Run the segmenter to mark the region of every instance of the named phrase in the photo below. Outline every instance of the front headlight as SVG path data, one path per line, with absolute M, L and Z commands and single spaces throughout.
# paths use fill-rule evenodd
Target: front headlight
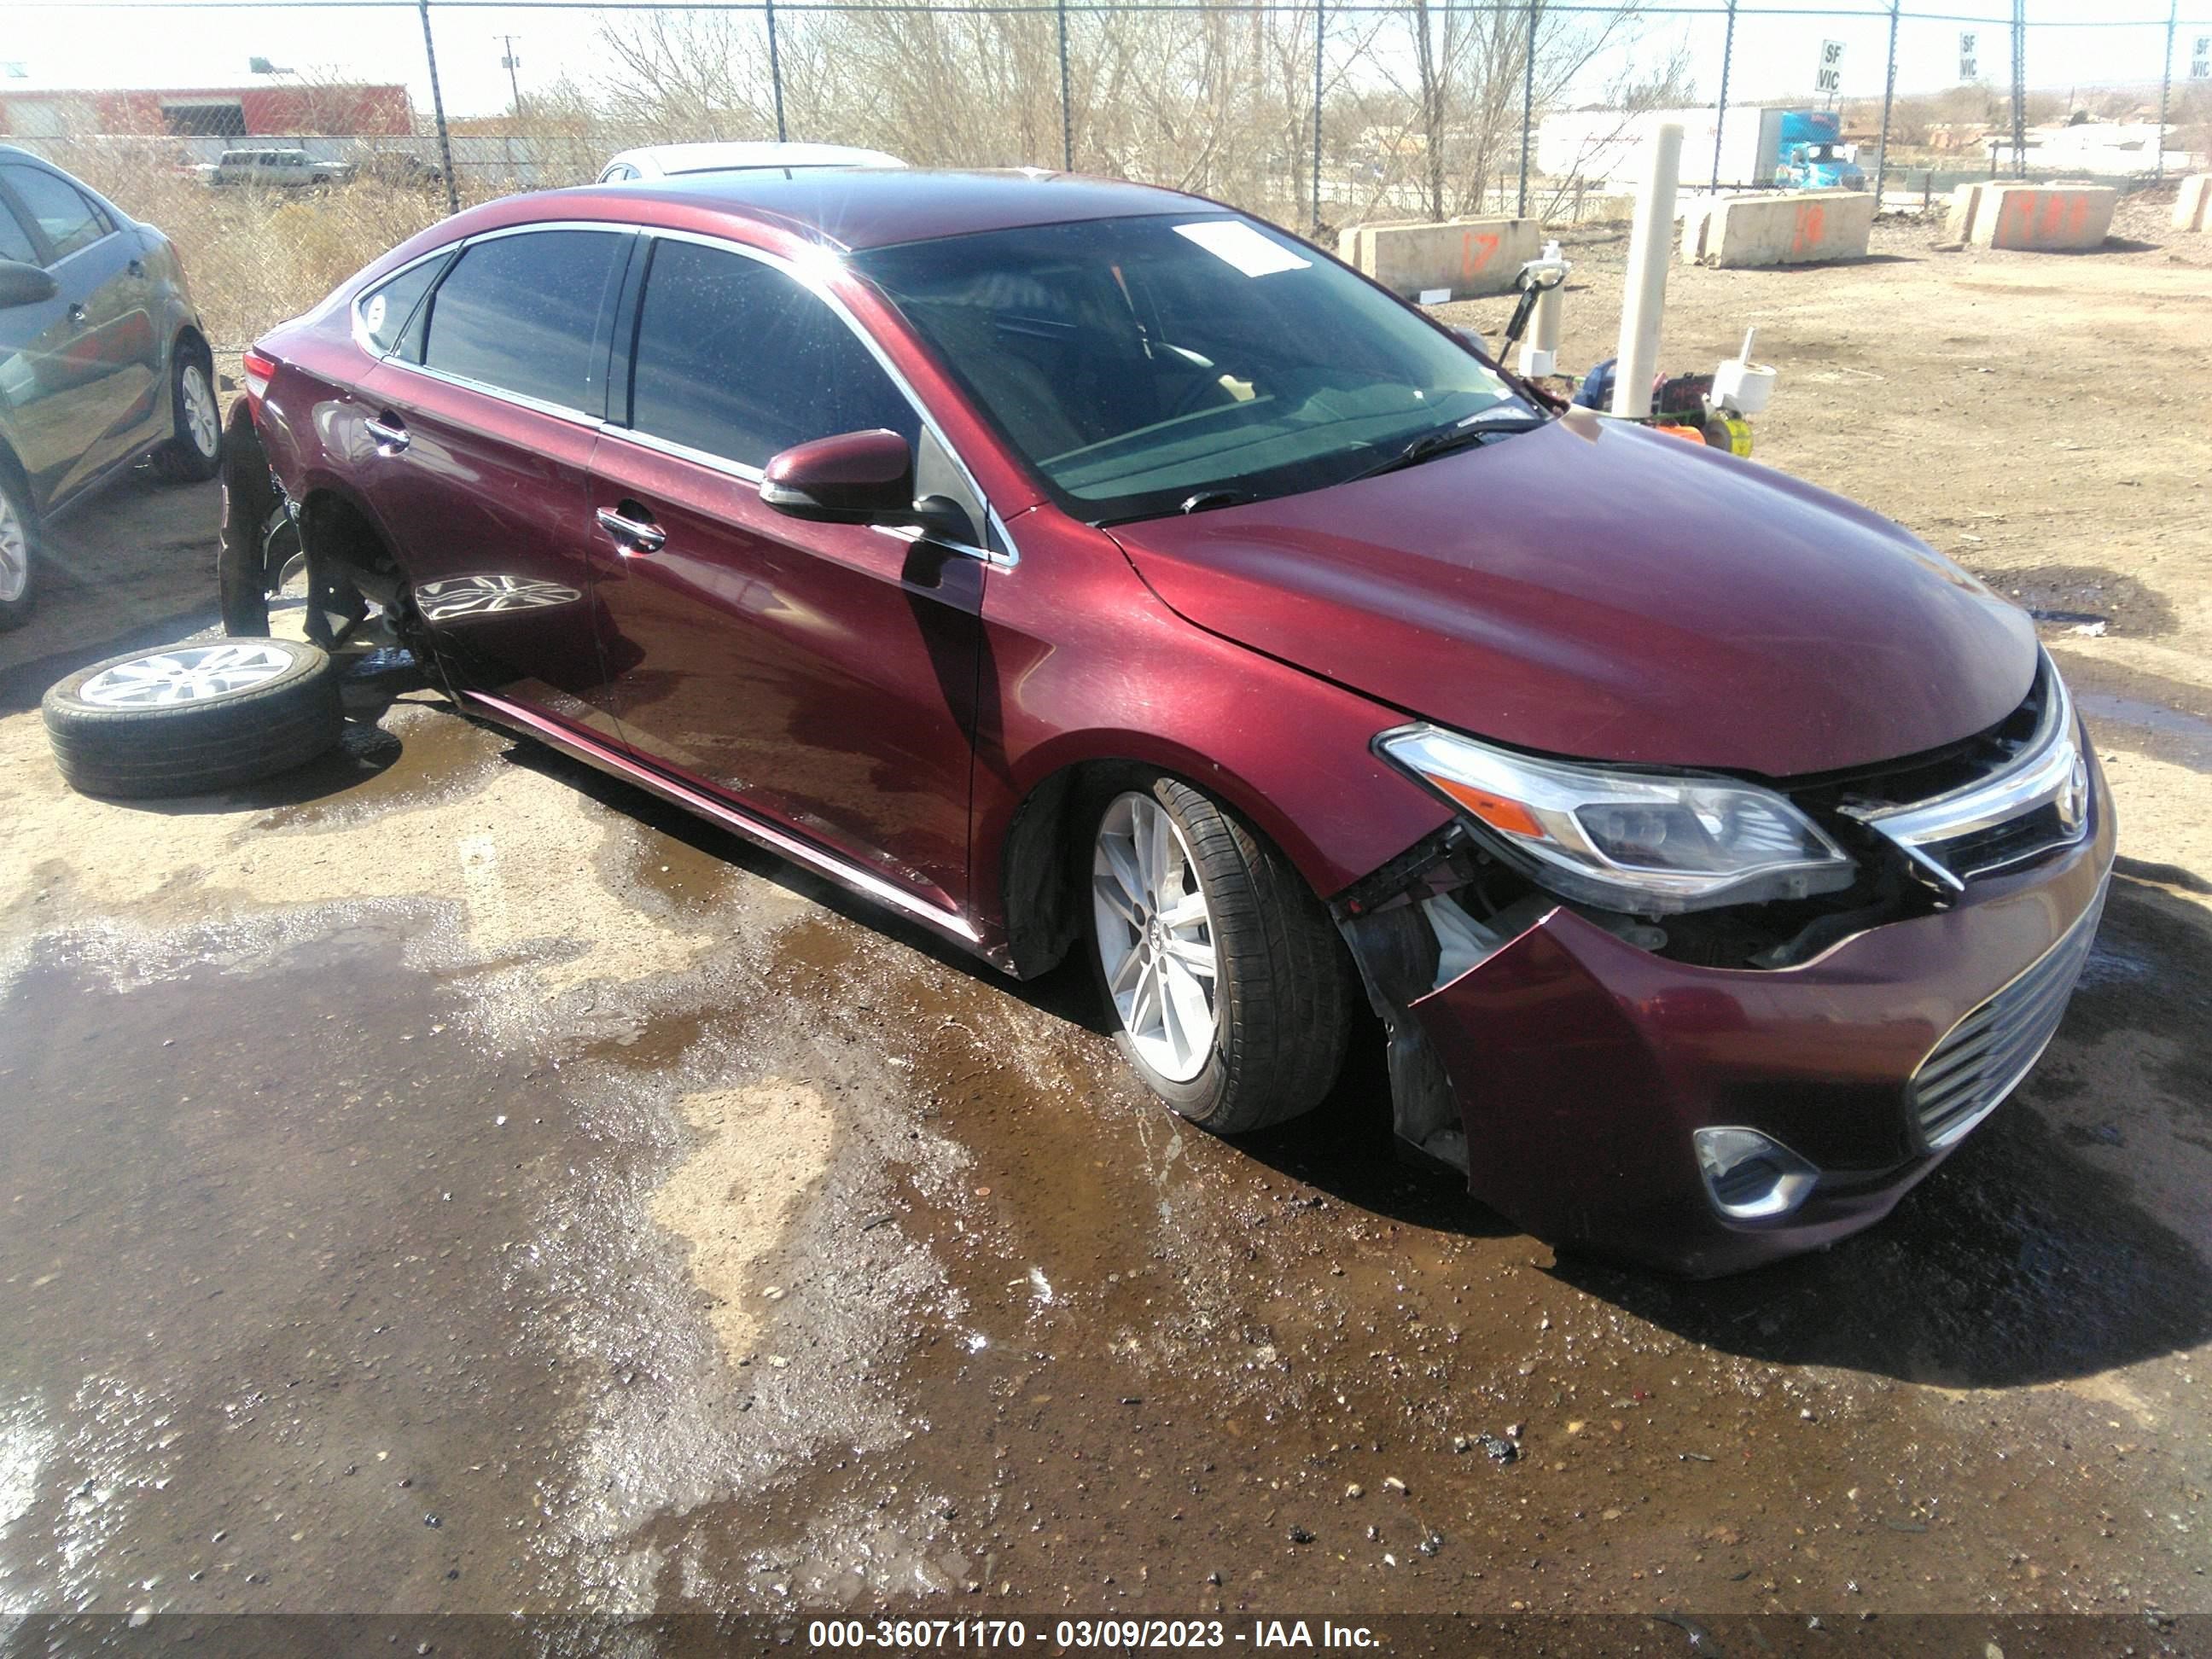
M 1379 750 L 1487 828 L 1497 849 L 1541 885 L 1566 898 L 1634 915 L 1664 915 L 1729 904 L 1800 897 L 1849 885 L 1853 861 L 1820 828 L 1778 793 L 1723 777 L 1670 775 L 1571 763 L 1516 754 L 1422 723 L 1385 732 L 1376 741 Z

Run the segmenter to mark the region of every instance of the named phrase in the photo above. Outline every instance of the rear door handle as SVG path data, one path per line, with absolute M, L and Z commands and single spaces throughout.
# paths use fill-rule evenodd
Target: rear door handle
M 364 418 L 363 425 L 380 450 L 395 453 L 406 450 L 410 441 L 409 432 L 395 418 L 388 421 L 382 418 Z
M 666 544 L 666 533 L 648 518 L 635 517 L 616 508 L 599 508 L 595 514 L 598 522 L 617 544 L 618 551 L 627 558 L 656 552 Z
M 143 278 L 146 275 L 146 268 L 142 259 L 133 258 L 125 267 L 130 276 L 138 278 Z
M 73 324 L 81 327 L 86 325 L 88 319 L 88 314 L 83 306 L 80 303 L 72 301 L 67 308 L 68 319 Z

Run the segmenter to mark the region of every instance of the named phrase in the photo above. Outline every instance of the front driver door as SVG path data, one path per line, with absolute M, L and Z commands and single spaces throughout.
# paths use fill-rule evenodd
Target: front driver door
M 613 715 L 638 756 L 732 799 L 936 908 L 959 910 L 966 899 L 969 776 L 985 560 L 975 555 L 865 527 L 807 524 L 775 514 L 758 500 L 759 470 L 775 453 L 806 439 L 884 427 L 921 443 L 920 491 L 954 494 L 980 519 L 983 508 L 907 398 L 842 313 L 775 263 L 720 245 L 661 235 L 650 240 L 628 398 L 617 392 L 592 466 L 593 513 L 617 523 L 593 556 Z

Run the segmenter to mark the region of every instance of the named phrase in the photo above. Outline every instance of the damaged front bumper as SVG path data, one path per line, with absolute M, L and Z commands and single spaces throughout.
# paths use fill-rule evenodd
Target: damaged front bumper
M 1977 879 L 1954 905 L 1859 931 L 1796 967 L 1707 968 L 1673 959 L 1548 899 L 1498 917 L 1506 935 L 1459 972 L 1435 902 L 1425 906 L 1440 964 L 1407 995 L 1407 910 L 1340 917 L 1389 1034 L 1398 1133 L 1428 1154 L 1465 1170 L 1472 1194 L 1545 1240 L 1698 1277 L 1729 1273 L 1827 1243 L 1878 1222 L 2020 1080 L 2055 1027 L 2092 940 L 2113 852 L 2112 817 L 2100 778 L 2091 792 L 2092 833 L 2063 852 L 2017 871 Z M 1708 1136 L 1701 1166 L 1698 1131 L 1746 1129 L 1750 1136 Z M 1715 1166 L 1731 1155 L 1746 1159 L 1732 1173 Z

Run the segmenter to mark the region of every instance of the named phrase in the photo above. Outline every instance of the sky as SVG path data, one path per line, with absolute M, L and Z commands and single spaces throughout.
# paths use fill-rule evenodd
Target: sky
M 430 106 L 420 15 L 407 0 L 377 6 L 296 3 L 210 6 L 184 0 L 145 0 L 126 6 L 103 0 L 0 0 L 0 91 L 52 88 L 228 86 L 251 82 L 250 56 L 313 75 L 407 84 L 421 109 Z M 509 103 L 503 35 L 513 35 L 523 94 L 565 76 L 596 85 L 605 60 L 593 39 L 607 11 L 433 0 L 433 25 L 441 84 L 449 115 L 500 113 Z M 1796 0 L 1742 0 L 1731 63 L 1729 100 L 1809 93 L 1823 40 L 1843 42 L 1842 94 L 1850 99 L 1881 94 L 1888 21 L 1878 0 L 1835 0 L 1855 15 L 1820 15 Z M 2157 81 L 2166 46 L 2167 0 L 2028 0 L 2028 83 L 2038 89 Z M 1977 33 L 1981 78 L 2002 88 L 2010 72 L 2008 0 L 1907 0 L 1906 10 L 1946 15 L 1904 21 L 1899 30 L 1899 89 L 1930 90 L 1957 83 L 1960 33 Z M 1572 93 L 1593 99 L 1623 67 L 1660 60 L 1675 41 L 1686 43 L 1699 95 L 1710 102 L 1719 85 L 1725 0 L 1650 0 L 1638 44 L 1595 61 Z M 2195 38 L 2212 36 L 2212 0 L 2181 0 L 2172 73 L 2178 84 L 2187 78 Z

